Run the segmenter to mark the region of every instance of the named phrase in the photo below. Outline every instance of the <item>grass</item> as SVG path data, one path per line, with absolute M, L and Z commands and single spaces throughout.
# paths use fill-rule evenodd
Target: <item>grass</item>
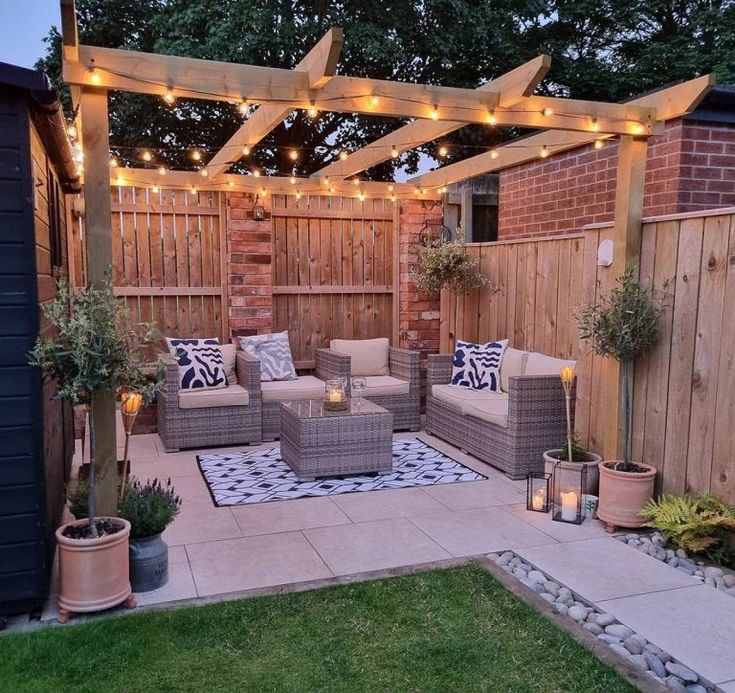
M 574 691 L 615 693 L 634 690 L 613 671 L 476 566 L 468 565 L 451 569 L 313 591 L 103 619 L 64 628 L 50 628 L 0 637 L 0 689 L 11 691 L 151 691 L 155 690 L 326 691 Z

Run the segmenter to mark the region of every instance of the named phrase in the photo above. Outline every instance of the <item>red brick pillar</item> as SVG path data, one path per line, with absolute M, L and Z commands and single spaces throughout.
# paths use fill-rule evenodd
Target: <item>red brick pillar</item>
M 253 194 L 233 193 L 228 195 L 227 206 L 227 271 L 229 326 L 231 336 L 260 334 L 272 331 L 272 222 L 270 212 L 270 198 L 259 199 L 265 209 L 265 218 L 262 222 L 252 219 L 255 200 Z

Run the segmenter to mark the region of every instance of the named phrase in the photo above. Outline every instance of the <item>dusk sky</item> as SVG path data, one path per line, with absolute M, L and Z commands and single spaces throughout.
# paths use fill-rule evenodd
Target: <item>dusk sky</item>
M 42 40 L 52 25 L 60 26 L 59 0 L 31 0 L 21 4 L 14 0 L 0 0 L 0 61 L 30 68 L 46 49 Z

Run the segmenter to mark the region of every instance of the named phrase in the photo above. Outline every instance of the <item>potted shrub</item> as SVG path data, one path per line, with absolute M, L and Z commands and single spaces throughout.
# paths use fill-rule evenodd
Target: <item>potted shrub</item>
M 595 353 L 618 360 L 621 371 L 621 383 L 620 404 L 623 416 L 623 460 L 602 460 L 599 464 L 600 479 L 598 517 L 606 523 L 609 532 L 618 527 L 641 527 L 646 521 L 640 513 L 653 494 L 656 469 L 646 463 L 631 460 L 632 379 L 635 360 L 656 345 L 661 310 L 651 291 L 641 286 L 636 279 L 634 268 L 630 267 L 617 280 L 616 286 L 598 303 L 586 306 L 577 317 L 581 338 L 590 341 Z
M 37 339 L 29 361 L 56 383 L 56 396 L 90 408 L 92 415 L 90 438 L 91 463 L 88 468 L 86 492 L 87 517 L 61 526 L 56 532 L 60 560 L 59 621 L 66 622 L 71 613 L 97 611 L 124 603 L 134 607 L 128 573 L 128 539 L 130 527 L 129 521 L 109 515 L 96 517 L 96 469 L 103 469 L 106 475 L 105 489 L 111 488 L 111 497 L 102 497 L 107 508 L 117 508 L 117 460 L 96 459 L 95 408 L 113 402 L 118 386 L 140 387 L 146 397 L 151 397 L 155 387 L 145 383 L 144 366 L 139 347 L 146 337 L 132 327 L 124 304 L 114 298 L 109 272 L 100 285 L 73 292 L 65 279 L 60 280 L 56 297 L 44 306 L 44 312 L 54 329 L 53 337 Z
M 164 530 L 175 518 L 179 512 L 181 503 L 169 479 L 165 486 L 158 480 L 148 481 L 144 484 L 133 478 L 127 483 L 120 509 L 120 515 L 130 523 L 130 579 L 133 592 L 144 592 L 162 587 L 168 580 L 168 548 L 161 535 Z

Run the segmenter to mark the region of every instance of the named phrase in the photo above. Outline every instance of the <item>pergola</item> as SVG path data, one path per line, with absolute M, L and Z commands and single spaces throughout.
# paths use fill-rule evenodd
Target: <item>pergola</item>
M 620 139 L 614 221 L 615 254 L 612 269 L 617 273 L 638 259 L 648 137 L 663 132 L 664 122 L 683 115 L 697 106 L 714 82 L 711 74 L 669 87 L 622 104 L 537 96 L 532 93 L 551 65 L 550 56 L 540 56 L 474 89 L 459 88 L 372 79 L 335 74 L 343 40 L 342 29 L 331 28 L 293 70 L 230 63 L 79 45 L 74 0 L 61 0 L 64 80 L 71 86 L 74 103 L 80 105 L 76 127 L 84 151 L 84 186 L 89 280 L 99 282 L 112 258 L 110 199 L 110 184 L 289 195 L 330 194 L 359 198 L 440 199 L 447 185 L 585 145 L 616 137 Z M 159 96 L 170 104 L 180 97 L 257 105 L 257 109 L 199 172 L 167 171 L 162 175 L 155 168 L 111 168 L 107 92 L 111 89 Z M 409 118 L 413 121 L 363 148 L 339 158 L 307 178 L 230 174 L 227 170 L 297 108 L 313 113 L 328 111 Z M 357 185 L 349 178 L 392 157 L 472 123 L 538 129 L 539 133 L 415 177 L 406 183 L 360 181 Z M 111 435 L 98 437 L 98 453 L 114 460 L 114 395 L 110 395 L 107 409 L 97 407 L 101 427 Z M 619 373 L 612 362 L 604 396 L 606 411 L 618 413 L 607 417 L 611 434 L 620 428 L 618 407 Z M 616 455 L 619 443 L 604 452 Z M 620 436 L 610 435 L 604 438 L 613 442 Z

